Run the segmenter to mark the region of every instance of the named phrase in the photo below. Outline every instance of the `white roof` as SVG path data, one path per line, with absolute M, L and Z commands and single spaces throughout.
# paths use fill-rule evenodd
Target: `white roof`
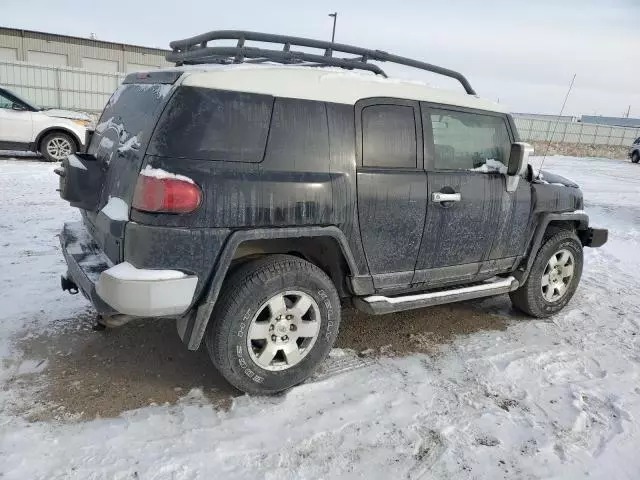
M 375 97 L 387 97 L 426 101 L 498 112 L 507 112 L 501 105 L 466 93 L 431 87 L 421 82 L 390 79 L 367 72 L 355 72 L 331 68 L 304 67 L 242 64 L 222 66 L 198 66 L 182 68 L 186 71 L 181 84 L 207 88 L 265 94 L 282 97 L 306 99 L 354 105 L 360 99 Z

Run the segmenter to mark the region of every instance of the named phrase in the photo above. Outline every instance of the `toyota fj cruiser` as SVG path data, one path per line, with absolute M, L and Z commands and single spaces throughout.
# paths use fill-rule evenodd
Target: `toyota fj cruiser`
M 584 246 L 596 247 L 606 243 L 607 230 L 590 228 L 579 186 L 559 176 L 535 175 L 527 160 L 532 148 L 520 141 L 512 118 L 501 106 L 478 98 L 466 79 L 457 72 L 376 50 L 299 38 L 240 31 L 219 31 L 172 43 L 169 58 L 178 68 L 129 75 L 107 103 L 87 153 L 71 155 L 59 168 L 61 197 L 80 209 L 83 221 L 65 225 L 60 238 L 69 273 L 62 277 L 62 289 L 84 293 L 107 325 L 116 325 L 138 317 L 177 318 L 177 331 L 189 350 L 198 349 L 203 339 L 214 364 L 231 384 L 248 393 L 266 394 L 281 391 L 305 380 L 328 354 L 339 330 L 342 297 L 369 314 L 381 314 L 506 293 L 517 308 L 535 317 L 546 317 L 560 311 L 574 295 L 582 274 Z M 462 83 L 465 94 L 435 89 L 416 83 L 387 80 L 378 63 L 393 62 L 451 77 Z M 246 41 L 279 44 L 283 49 L 248 47 Z M 211 46 L 211 41 L 237 39 L 237 46 Z

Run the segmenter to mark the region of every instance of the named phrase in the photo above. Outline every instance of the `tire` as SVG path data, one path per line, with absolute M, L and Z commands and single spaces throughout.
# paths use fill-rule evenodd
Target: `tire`
M 309 377 L 329 353 L 338 333 L 341 313 L 339 297 L 331 280 L 320 268 L 300 258 L 286 255 L 273 255 L 248 262 L 239 267 L 226 281 L 211 318 L 205 340 L 208 352 L 213 363 L 229 383 L 246 393 L 262 395 L 277 393 L 299 384 Z M 305 310 L 306 302 L 311 306 Z
M 546 238 L 537 253 L 528 278 L 521 287 L 509 294 L 514 307 L 534 317 L 541 318 L 546 318 L 562 310 L 574 295 L 580 281 L 583 265 L 583 246 L 573 230 L 561 230 Z M 572 266 L 572 275 L 568 277 L 563 277 L 570 271 L 564 267 Z M 556 267 L 552 266 L 554 256 Z
M 43 156 L 43 160 L 49 162 L 58 162 L 70 155 L 77 152 L 77 146 L 75 140 L 68 134 L 60 132 L 54 132 L 45 136 L 41 142 L 39 150 Z
M 640 160 L 640 154 L 638 151 L 634 151 L 631 158 L 632 163 L 638 163 Z

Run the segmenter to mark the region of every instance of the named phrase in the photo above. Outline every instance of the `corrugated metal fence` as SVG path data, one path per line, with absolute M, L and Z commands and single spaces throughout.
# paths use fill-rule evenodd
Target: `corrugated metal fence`
M 112 93 L 124 79 L 125 73 L 93 72 L 77 68 L 34 65 L 26 62 L 0 61 L 0 84 L 44 108 L 62 108 L 97 113 L 101 111 Z M 619 127 L 562 121 L 557 124 L 552 142 L 594 145 L 629 145 L 640 136 L 640 128 Z M 515 116 L 515 121 L 521 138 L 526 141 L 548 141 L 554 129 L 555 119 L 537 119 Z
M 640 128 L 619 127 L 615 126 L 591 124 L 579 122 L 571 122 L 561 121 L 555 126 L 556 122 L 554 120 L 525 118 L 513 116 L 522 141 L 549 141 L 563 143 L 594 145 L 630 146 L 636 138 L 640 137 Z
M 125 74 L 117 73 L 92 72 L 87 70 L 68 67 L 60 67 L 36 65 L 23 62 L 12 62 L 0 61 L 0 84 L 21 96 L 44 108 L 61 108 L 96 113 L 100 112 L 112 94 L 124 78 Z

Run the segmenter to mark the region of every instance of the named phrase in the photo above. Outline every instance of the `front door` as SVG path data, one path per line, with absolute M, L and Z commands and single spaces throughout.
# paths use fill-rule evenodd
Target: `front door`
M 16 100 L 0 91 L 0 144 L 4 144 L 8 148 L 14 147 L 15 148 L 25 147 L 32 141 L 33 131 L 33 127 L 32 112 Z
M 412 278 L 424 228 L 427 194 L 427 180 L 423 165 L 422 133 L 418 102 L 390 99 L 367 99 L 356 104 L 356 132 L 358 152 L 357 182 L 358 198 L 358 211 L 361 235 L 367 261 L 376 289 L 395 288 L 410 285 Z
M 510 149 L 511 139 L 504 115 L 453 108 L 435 108 L 422 104 L 428 184 L 428 204 L 424 232 L 413 283 L 434 286 L 450 283 L 471 281 L 478 277 L 489 259 L 501 215 L 506 169 Z

